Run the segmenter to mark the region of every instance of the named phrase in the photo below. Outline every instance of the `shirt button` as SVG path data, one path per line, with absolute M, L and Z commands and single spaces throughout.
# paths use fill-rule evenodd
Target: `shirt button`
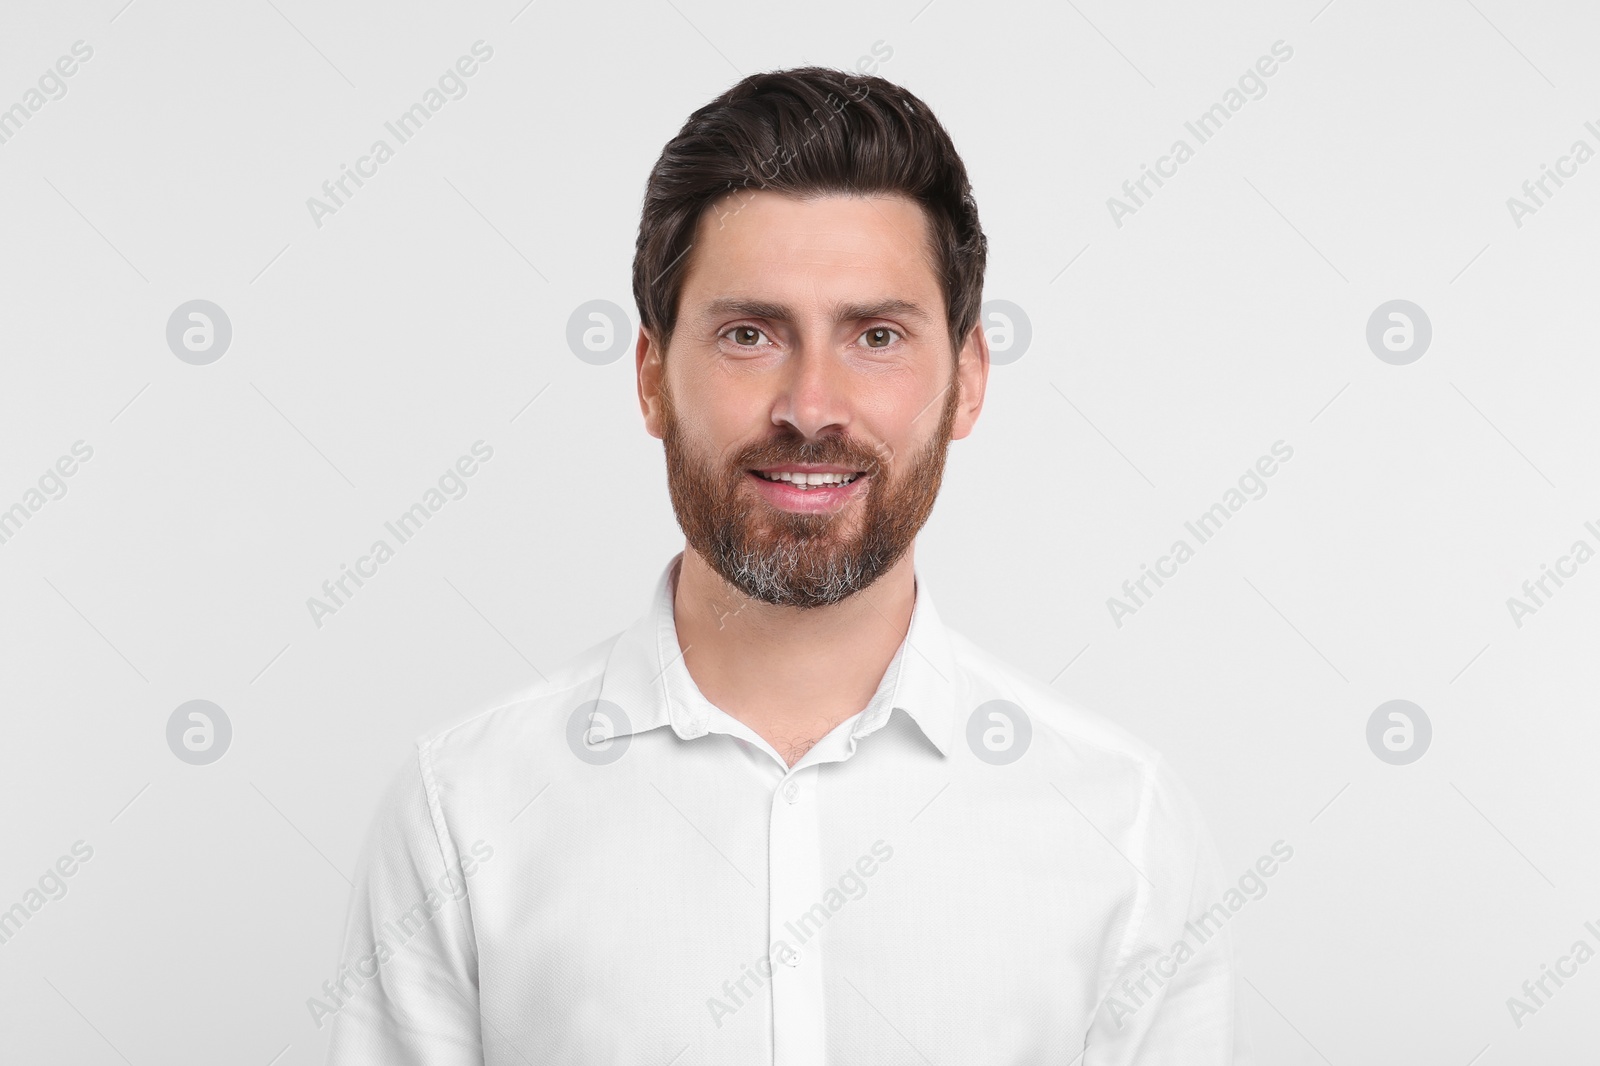
M 783 795 L 786 800 L 791 803 L 796 802 L 799 790 L 797 782 L 791 780 L 785 787 L 783 791 Z
M 780 944 L 775 951 L 779 962 L 790 967 L 797 967 L 800 960 L 800 951 L 786 944 Z

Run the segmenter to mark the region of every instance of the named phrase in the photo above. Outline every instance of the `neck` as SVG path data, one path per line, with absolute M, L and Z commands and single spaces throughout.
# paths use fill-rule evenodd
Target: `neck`
M 753 600 L 727 582 L 693 548 L 685 548 L 674 593 L 675 624 L 686 667 L 705 699 L 763 736 L 791 765 L 834 726 L 865 709 L 908 631 L 915 598 L 914 547 L 868 588 L 834 605 L 808 609 L 775 606 Z

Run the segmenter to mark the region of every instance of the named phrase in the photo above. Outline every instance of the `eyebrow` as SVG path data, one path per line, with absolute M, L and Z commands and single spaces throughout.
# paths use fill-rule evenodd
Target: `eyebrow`
M 847 322 L 867 319 L 896 317 L 913 319 L 925 322 L 930 320 L 930 316 L 918 303 L 896 298 L 889 298 L 871 303 L 853 304 L 846 303 L 836 304 L 833 310 L 837 321 Z M 728 297 L 716 299 L 706 307 L 702 317 L 709 319 L 728 314 L 779 321 L 791 321 L 796 317 L 792 309 L 785 304 Z

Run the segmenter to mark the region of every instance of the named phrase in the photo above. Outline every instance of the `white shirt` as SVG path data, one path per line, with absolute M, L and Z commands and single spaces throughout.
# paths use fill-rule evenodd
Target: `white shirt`
M 1069 703 L 942 626 L 920 574 L 909 631 L 868 706 L 821 738 L 791 769 L 760 735 L 704 699 L 684 664 L 672 614 L 679 555 L 662 572 L 650 611 L 628 629 L 574 659 L 527 696 L 425 737 L 386 795 L 362 855 L 338 973 L 307 1006 L 332 1032 L 329 1063 L 446 1066 L 700 1066 L 857 1066 L 861 1064 L 1204 1066 L 1245 1063 L 1228 927 L 1219 918 L 1193 925 L 1228 890 L 1195 806 L 1162 758 L 1107 721 Z

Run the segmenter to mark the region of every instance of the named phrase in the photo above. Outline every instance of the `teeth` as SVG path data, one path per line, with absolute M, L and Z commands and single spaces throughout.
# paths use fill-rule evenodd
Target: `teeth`
M 758 476 L 770 481 L 781 481 L 791 483 L 797 488 L 806 489 L 824 485 L 830 486 L 848 484 L 857 478 L 859 474 L 784 472 L 769 474 L 757 471 Z

